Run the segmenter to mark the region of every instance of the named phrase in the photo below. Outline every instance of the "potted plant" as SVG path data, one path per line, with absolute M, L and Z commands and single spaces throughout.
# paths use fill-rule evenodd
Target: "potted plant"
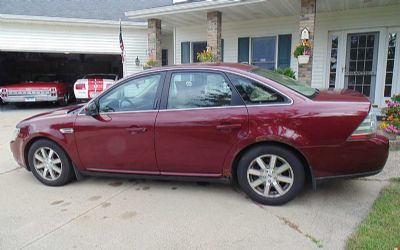
M 211 50 L 207 48 L 207 50 L 203 50 L 202 52 L 198 52 L 197 55 L 197 60 L 201 62 L 214 62 L 215 58 L 214 59 L 214 55 Z
M 143 69 L 149 69 L 153 67 L 156 67 L 157 65 L 157 61 L 151 58 L 150 58 L 143 67 Z
M 311 44 L 307 41 L 303 41 L 297 45 L 294 51 L 294 57 L 298 59 L 298 63 L 301 64 L 307 64 L 311 55 L 311 48 L 312 48 Z
M 382 119 L 382 123 L 380 124 L 380 128 L 384 131 L 386 136 L 390 139 L 395 140 L 398 135 L 400 135 L 400 94 L 399 94 L 392 96 L 391 100 L 386 100 L 386 104 L 387 106 L 382 110 L 383 112 L 386 116 Z

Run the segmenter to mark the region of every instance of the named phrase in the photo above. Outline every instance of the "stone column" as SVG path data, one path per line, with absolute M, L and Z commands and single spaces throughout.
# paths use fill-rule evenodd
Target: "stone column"
M 221 29 L 221 12 L 217 11 L 207 12 L 207 47 L 211 50 L 214 55 L 215 61 L 220 62 L 222 58 L 222 54 Z
M 161 20 L 157 19 L 148 19 L 148 53 L 149 59 L 153 59 L 157 62 L 157 66 L 161 66 L 162 62 L 162 58 L 161 37 Z
M 299 39 L 301 32 L 306 27 L 309 31 L 309 41 L 312 46 L 314 45 L 314 28 L 315 24 L 316 4 L 316 0 L 301 0 L 301 11 L 299 23 Z M 312 75 L 313 57 L 311 57 L 309 63 L 307 64 L 298 65 L 298 79 L 310 85 L 311 85 Z M 313 55 L 312 51 L 310 55 Z

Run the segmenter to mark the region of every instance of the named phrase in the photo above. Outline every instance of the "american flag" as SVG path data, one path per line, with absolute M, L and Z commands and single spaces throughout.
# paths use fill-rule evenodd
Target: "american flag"
M 121 19 L 120 21 L 120 29 L 119 38 L 120 42 L 121 56 L 122 63 L 124 63 L 125 57 L 124 43 L 123 41 L 122 32 Z

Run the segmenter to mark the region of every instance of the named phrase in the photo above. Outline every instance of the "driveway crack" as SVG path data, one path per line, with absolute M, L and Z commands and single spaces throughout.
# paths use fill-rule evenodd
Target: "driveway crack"
M 277 218 L 284 224 L 288 226 L 295 231 L 300 234 L 304 236 L 313 242 L 318 248 L 322 248 L 323 247 L 322 243 L 323 242 L 312 235 L 301 230 L 299 226 L 291 221 L 285 217 L 277 215 L 268 210 L 263 206 L 257 203 L 255 203 L 257 206 L 266 211 L 270 213 Z
M 105 201 L 106 202 L 109 201 L 114 198 L 118 196 L 129 189 L 133 187 L 135 185 L 131 185 L 121 190 L 113 195 L 109 197 L 105 200 L 94 206 L 90 208 L 78 215 L 72 218 L 66 222 L 55 228 L 47 232 L 33 240 L 27 243 L 18 249 L 24 249 L 35 243 L 53 233 L 59 230 L 73 222 L 83 216 L 87 214 L 93 210 L 103 205 Z
M 18 167 L 4 172 L 1 172 L 0 175 L 7 174 L 13 172 L 22 168 L 23 167 Z

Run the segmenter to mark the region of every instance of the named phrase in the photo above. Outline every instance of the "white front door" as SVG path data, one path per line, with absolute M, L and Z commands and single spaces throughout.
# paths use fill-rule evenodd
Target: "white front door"
M 369 97 L 373 104 L 383 107 L 387 99 L 394 94 L 400 92 L 400 67 L 399 63 L 400 51 L 400 27 L 398 28 L 382 28 L 363 30 L 352 30 L 329 32 L 327 68 L 327 87 L 332 88 L 349 88 L 360 92 Z

